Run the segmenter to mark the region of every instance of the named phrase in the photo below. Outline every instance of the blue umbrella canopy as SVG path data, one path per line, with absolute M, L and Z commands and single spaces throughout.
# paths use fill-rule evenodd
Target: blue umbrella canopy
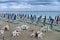
M 34 19 L 35 21 L 37 17 L 35 16 L 37 15 L 34 15 Z
M 44 18 L 44 24 L 46 20 L 46 15 Z
M 8 16 L 8 20 L 10 18 L 9 14 L 7 14 Z
M 22 17 L 24 17 L 24 14 L 22 14 Z
M 32 14 L 31 16 L 31 20 L 34 20 L 34 18 Z
M 31 19 L 30 17 L 32 23 L 34 20 L 34 18 L 32 14 L 31 15 Z
M 28 16 L 25 14 L 24 17 L 25 18 Z
M 50 19 L 52 20 L 50 21 L 51 23 L 50 25 L 52 30 L 53 26 L 54 19 Z
M 21 14 L 18 14 L 20 18 L 21 18 Z
M 31 13 L 31 19 L 33 17 Z
M 14 20 L 16 20 L 16 15 L 15 13 L 13 21 Z
M 52 25 L 54 20 L 55 19 L 51 19 L 50 23 L 51 22 Z
M 39 16 L 37 22 L 38 25 L 39 23 L 39 22 L 42 17 L 43 16 Z
M 27 18 L 29 19 L 30 18 L 28 13 Z
M 22 14 L 19 14 L 20 18 L 24 17 L 22 15 Z
M 5 17 L 5 14 L 3 14 L 4 16 L 2 17 Z
M 3 19 L 3 14 L 1 16 Z
M 45 27 L 46 19 L 46 15 L 44 18 L 43 24 Z
M 40 20 L 42 17 L 43 16 L 39 16 L 38 19 L 39 22 Z
M 52 18 L 50 15 L 49 18 L 50 22 Z
M 50 19 L 53 17 L 49 16 L 49 20 Z

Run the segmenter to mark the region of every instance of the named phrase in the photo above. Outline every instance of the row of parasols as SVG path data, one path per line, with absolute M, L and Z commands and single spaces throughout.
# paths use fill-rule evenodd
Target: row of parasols
M 9 20 L 13 20 L 22 19 L 22 20 L 27 19 L 31 21 L 31 23 L 36 22 L 38 25 L 41 21 L 42 19 L 43 21 L 43 25 L 45 25 L 47 20 L 48 20 L 49 20 L 49 22 L 52 28 L 53 23 L 56 22 L 54 23 L 58 24 L 60 20 L 60 16 L 55 16 L 54 20 L 50 15 L 48 19 L 47 19 L 47 15 L 46 17 L 45 15 L 43 19 L 41 15 L 38 17 L 36 15 L 32 15 L 31 13 L 31 15 L 27 14 L 19 14 L 11 13 L 13 14 L 6 13 L 4 14 L 0 14 L 1 19 L 2 18 L 5 18 Z

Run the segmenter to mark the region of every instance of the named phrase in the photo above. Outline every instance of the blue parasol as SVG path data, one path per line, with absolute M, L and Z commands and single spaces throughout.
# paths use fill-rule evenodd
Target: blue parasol
M 43 24 L 45 27 L 46 19 L 46 15 L 44 18 Z
M 41 20 L 42 16 L 39 16 L 37 22 L 38 25 L 40 20 Z

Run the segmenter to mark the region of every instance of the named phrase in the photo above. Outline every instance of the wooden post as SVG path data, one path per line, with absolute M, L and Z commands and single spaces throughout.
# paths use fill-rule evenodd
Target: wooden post
M 4 36 L 3 35 L 3 40 L 4 40 Z

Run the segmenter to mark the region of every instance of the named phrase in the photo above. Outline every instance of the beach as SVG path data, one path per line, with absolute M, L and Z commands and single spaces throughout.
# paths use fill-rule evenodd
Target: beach
M 60 40 L 60 0 L 0 0 L 0 40 Z
M 16 26 L 20 26 L 26 24 L 24 25 L 28 25 L 30 28 L 34 28 L 35 31 L 37 31 L 42 27 L 38 26 L 37 26 L 30 24 L 22 22 L 18 24 L 9 23 L 9 22 L 2 21 L 2 24 L 0 24 L 1 25 L 0 28 L 1 28 L 7 24 L 11 27 L 10 28 L 9 31 L 5 31 L 4 38 L 4 40 L 60 40 L 60 32 L 55 31 L 53 30 L 50 32 L 46 32 L 44 37 L 43 38 L 43 39 L 31 38 L 30 35 L 31 33 L 29 28 L 29 30 L 25 30 L 20 33 L 22 34 L 18 36 L 20 37 L 15 37 L 14 39 L 11 35 L 12 32 Z M 2 36 L 0 39 L 1 40 L 3 40 Z

